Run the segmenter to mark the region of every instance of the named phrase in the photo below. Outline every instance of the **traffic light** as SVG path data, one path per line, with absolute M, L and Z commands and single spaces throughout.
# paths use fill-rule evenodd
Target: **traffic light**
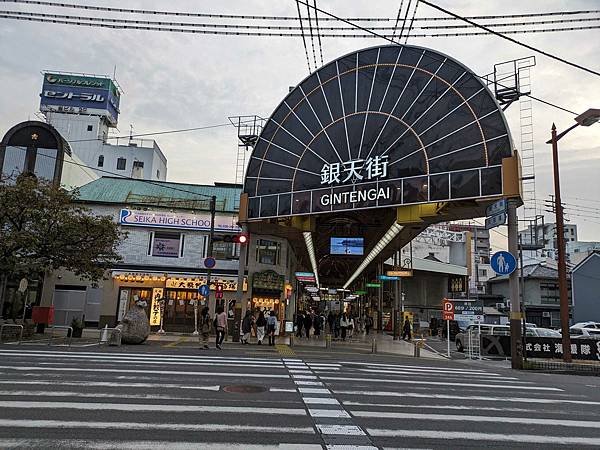
M 225 235 L 221 238 L 215 238 L 214 241 L 221 240 L 224 242 L 234 243 L 241 244 L 245 244 L 247 243 L 249 239 L 248 235 L 244 233 L 239 233 L 241 234 L 231 235 Z
M 215 298 L 218 299 L 222 299 L 223 297 L 223 284 L 219 283 L 218 282 L 215 286 Z

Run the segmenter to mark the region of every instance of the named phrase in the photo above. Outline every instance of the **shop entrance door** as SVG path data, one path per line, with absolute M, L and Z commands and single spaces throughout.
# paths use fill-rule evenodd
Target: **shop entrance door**
M 194 302 L 199 300 L 198 292 L 190 290 L 167 290 L 165 310 L 164 327 L 166 331 L 189 333 L 194 332 Z M 203 306 L 199 305 L 199 312 Z

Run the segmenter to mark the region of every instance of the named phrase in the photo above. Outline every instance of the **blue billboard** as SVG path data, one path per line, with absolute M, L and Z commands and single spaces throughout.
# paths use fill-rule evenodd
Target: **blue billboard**
M 360 237 L 330 237 L 330 255 L 350 255 L 359 256 L 363 255 L 364 251 L 364 238 Z
M 96 115 L 106 117 L 111 124 L 116 126 L 118 120 L 120 97 L 120 93 L 116 85 L 108 78 L 90 77 L 49 73 L 45 73 L 41 95 L 40 108 L 42 112 L 52 111 L 75 114 Z

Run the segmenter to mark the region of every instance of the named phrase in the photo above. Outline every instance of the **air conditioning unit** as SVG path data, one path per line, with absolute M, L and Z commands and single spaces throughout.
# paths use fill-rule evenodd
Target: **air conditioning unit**
M 542 312 L 542 317 L 546 318 L 550 318 L 551 317 L 551 313 L 547 311 L 543 311 L 545 312 Z

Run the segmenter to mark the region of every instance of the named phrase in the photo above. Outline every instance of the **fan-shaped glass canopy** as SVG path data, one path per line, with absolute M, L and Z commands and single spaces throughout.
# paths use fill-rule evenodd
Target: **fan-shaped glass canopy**
M 247 170 L 244 189 L 249 198 L 248 219 L 320 213 L 502 195 L 502 159 L 512 155 L 511 140 L 503 114 L 490 91 L 471 71 L 450 57 L 425 48 L 398 45 L 369 48 L 339 58 L 310 75 L 288 94 L 267 122 L 253 151 Z

